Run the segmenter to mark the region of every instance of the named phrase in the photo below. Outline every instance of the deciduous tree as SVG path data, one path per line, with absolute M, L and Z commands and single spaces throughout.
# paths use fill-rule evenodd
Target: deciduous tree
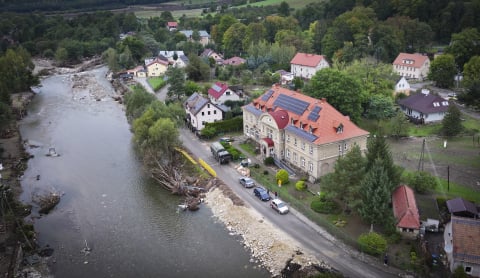
M 442 88 L 448 88 L 452 87 L 454 82 L 454 78 L 457 73 L 457 68 L 455 62 L 454 56 L 449 54 L 445 54 L 437 57 L 431 62 L 430 70 L 428 75 L 429 79 L 435 81 L 436 85 Z
M 359 121 L 362 112 L 362 108 L 361 104 L 365 101 L 365 97 L 361 89 L 361 86 L 357 80 L 343 72 L 339 71 L 339 70 L 327 68 L 319 71 L 313 76 L 308 86 L 305 86 L 304 90 L 306 94 L 315 98 L 326 98 L 329 103 L 338 110 L 345 115 L 348 115 L 354 121 Z

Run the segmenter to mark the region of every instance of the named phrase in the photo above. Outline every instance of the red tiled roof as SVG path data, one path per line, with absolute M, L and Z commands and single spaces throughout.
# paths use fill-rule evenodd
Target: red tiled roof
M 356 126 L 348 117 L 343 115 L 327 102 L 326 99 L 319 100 L 291 90 L 287 89 L 275 84 L 272 88 L 263 95 L 253 101 L 252 105 L 263 112 L 269 112 L 275 119 L 279 128 L 284 128 L 294 120 L 294 126 L 308 133 L 310 133 L 316 137 L 313 143 L 319 145 L 361 136 L 365 136 L 370 133 Z M 277 99 L 282 95 L 287 96 L 307 103 L 308 106 L 302 114 L 298 115 L 287 109 L 273 105 Z M 338 133 L 336 128 L 339 124 L 343 124 L 343 131 Z M 286 117 L 287 123 L 280 117 L 286 113 L 289 117 Z M 319 116 L 314 118 L 310 117 L 312 113 Z M 317 113 L 313 113 L 317 106 L 319 110 Z M 302 127 L 299 126 L 302 122 Z
M 262 138 L 262 140 L 263 140 L 267 143 L 268 147 L 273 147 L 274 145 L 274 143 L 272 139 L 267 137 L 268 138 Z
M 176 22 L 167 22 L 167 26 L 170 27 L 178 27 L 178 23 Z
M 168 66 L 168 61 L 165 61 L 157 57 L 155 59 L 145 66 L 148 67 L 151 65 L 156 63 Z
M 467 262 L 469 263 L 480 264 L 480 243 L 478 239 L 480 236 L 480 220 L 472 218 L 459 217 L 451 215 L 452 230 L 452 234 L 453 254 L 454 260 Z
M 214 98 L 216 99 L 220 98 L 229 87 L 228 86 L 226 83 L 216 82 L 216 83 L 212 85 L 212 87 L 208 89 L 208 94 Z
M 310 54 L 304 53 L 297 53 L 291 61 L 290 63 L 293 64 L 311 67 L 317 67 L 320 62 L 325 59 L 323 55 Z
M 418 68 L 422 67 L 425 62 L 428 58 L 428 56 L 416 53 L 414 54 L 404 53 L 400 53 L 394 61 L 393 64 L 394 65 L 406 66 L 411 67 Z
M 274 119 L 277 125 L 278 129 L 283 129 L 289 123 L 289 119 L 288 112 L 285 110 L 278 110 L 274 112 L 270 112 L 270 114 Z
M 405 185 L 400 185 L 402 186 L 398 186 L 392 194 L 393 212 L 397 222 L 397 227 L 403 228 L 416 229 L 420 229 L 420 220 L 418 210 L 416 204 L 415 196 L 413 190 L 409 187 Z

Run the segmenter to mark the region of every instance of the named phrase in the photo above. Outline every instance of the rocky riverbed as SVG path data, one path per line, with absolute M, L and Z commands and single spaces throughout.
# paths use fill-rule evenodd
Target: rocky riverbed
M 259 213 L 255 209 L 240 205 L 235 205 L 231 199 L 223 193 L 221 189 L 215 188 L 206 195 L 206 203 L 212 209 L 214 216 L 224 223 L 232 235 L 240 235 L 243 241 L 244 246 L 251 252 L 253 260 L 269 270 L 273 277 L 280 277 L 289 263 L 299 265 L 300 269 L 296 270 L 306 275 L 317 273 L 317 267 L 327 271 L 331 269 L 328 265 L 319 261 L 312 255 L 298 245 L 298 242 L 282 231 L 267 220 Z

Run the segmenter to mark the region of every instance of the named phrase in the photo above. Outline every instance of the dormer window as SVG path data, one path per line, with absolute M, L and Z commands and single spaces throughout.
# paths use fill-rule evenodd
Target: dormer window
M 293 118 L 291 118 L 291 123 L 290 121 L 291 125 L 294 125 L 294 121 L 295 122 Z
M 309 133 L 312 134 L 313 133 L 313 129 L 312 126 L 309 126 Z
M 439 107 L 440 106 L 439 102 L 433 102 L 433 106 L 435 107 Z
M 339 134 L 343 133 L 343 124 L 339 124 L 336 129 L 337 134 Z

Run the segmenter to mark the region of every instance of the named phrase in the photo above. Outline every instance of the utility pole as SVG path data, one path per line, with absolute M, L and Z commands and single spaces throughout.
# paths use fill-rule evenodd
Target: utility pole
M 449 175 L 450 177 L 449 172 L 450 172 L 449 169 L 449 164 L 447 167 L 447 191 L 449 191 Z
M 423 171 L 424 169 L 424 156 L 426 140 L 425 138 L 423 139 L 422 150 L 420 156 L 418 167 L 417 171 Z

